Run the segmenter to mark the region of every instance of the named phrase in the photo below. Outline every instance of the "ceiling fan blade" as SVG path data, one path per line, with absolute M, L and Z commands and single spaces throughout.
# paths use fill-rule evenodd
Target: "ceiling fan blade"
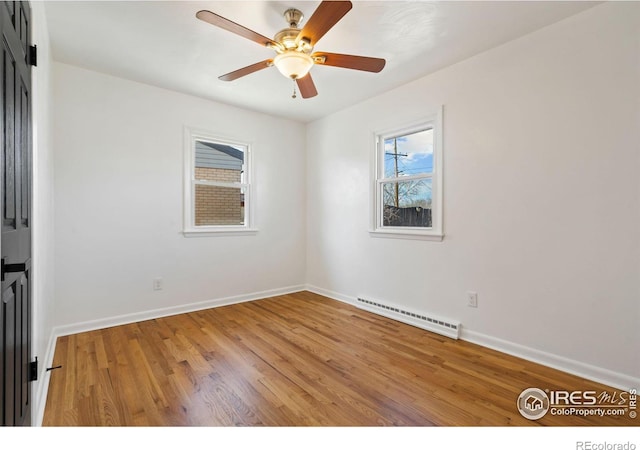
M 260 70 L 264 69 L 273 65 L 273 59 L 268 59 L 237 70 L 226 74 L 219 77 L 220 80 L 225 81 L 232 81 Z
M 313 13 L 297 37 L 295 42 L 297 43 L 304 38 L 308 39 L 313 47 L 352 7 L 351 1 L 323 1 Z
M 263 46 L 277 46 L 278 44 L 271 39 L 253 31 L 232 21 L 207 10 L 201 10 L 196 13 L 197 18 L 215 26 L 216 26 L 253 41 Z
M 304 77 L 296 80 L 297 85 L 303 98 L 310 98 L 316 96 L 318 93 L 315 86 L 310 73 L 309 73 Z
M 314 60 L 315 64 L 325 65 L 351 69 L 378 73 L 383 69 L 386 63 L 384 59 L 360 56 L 321 52 L 317 52 L 311 55 Z

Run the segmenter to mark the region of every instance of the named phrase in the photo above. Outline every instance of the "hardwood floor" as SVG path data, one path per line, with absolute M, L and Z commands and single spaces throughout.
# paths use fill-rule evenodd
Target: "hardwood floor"
M 556 416 L 548 414 L 536 422 L 523 418 L 516 408 L 517 398 L 525 388 L 610 391 L 614 389 L 463 341 L 456 341 L 307 292 L 298 293 L 58 338 L 53 364 L 64 366 L 52 372 L 43 426 L 176 426 L 193 425 L 216 426 L 306 426 L 465 425 L 515 425 L 628 426 L 639 424 L 628 417 L 598 417 Z

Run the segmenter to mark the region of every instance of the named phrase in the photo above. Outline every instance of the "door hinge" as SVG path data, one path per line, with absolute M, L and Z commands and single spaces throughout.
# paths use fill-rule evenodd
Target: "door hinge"
M 0 280 L 3 281 L 5 280 L 5 274 L 8 273 L 18 272 L 22 272 L 26 271 L 26 263 L 10 264 L 5 264 L 5 258 L 0 258 Z
M 39 358 L 35 357 L 35 361 L 29 363 L 28 372 L 28 380 L 29 382 L 36 381 L 38 378 L 38 359 Z
M 28 51 L 27 63 L 32 66 L 37 66 L 37 47 L 38 46 L 34 45 L 33 46 L 29 46 Z

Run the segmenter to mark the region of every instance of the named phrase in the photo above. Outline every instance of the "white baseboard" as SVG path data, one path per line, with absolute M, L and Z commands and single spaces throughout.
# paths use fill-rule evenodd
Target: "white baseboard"
M 349 304 L 357 308 L 357 302 L 356 297 L 352 297 L 341 294 L 334 291 L 329 290 L 312 285 L 306 285 L 304 290 L 320 295 Z
M 57 337 L 53 330 L 50 335 L 45 355 L 39 365 L 39 369 L 37 389 L 35 396 L 35 400 L 32 404 L 36 406 L 35 410 L 32 411 L 32 422 L 34 426 L 40 427 L 42 425 L 47 398 L 49 385 L 50 372 L 45 369 L 52 366 L 56 347 Z
M 470 330 L 466 330 L 463 326 L 462 331 L 461 339 L 489 348 L 568 373 L 622 390 L 627 391 L 633 388 L 637 389 L 640 384 L 640 379 L 624 374 L 617 373 L 610 370 L 584 363 L 564 357 L 514 343 Z
M 532 348 L 466 329 L 463 325 L 460 339 L 470 342 L 552 368 L 619 389 L 627 391 L 633 388 L 638 389 L 640 385 L 640 379 L 630 375 L 614 372 L 610 370 Z M 356 297 L 352 297 L 312 285 L 306 285 L 305 289 L 311 292 L 331 298 L 357 307 Z
M 151 310 L 94 320 L 55 327 L 54 332 L 57 337 L 133 323 L 148 320 L 223 306 L 246 302 L 301 291 L 305 289 L 305 285 L 299 285 L 282 288 L 269 290 L 194 303 L 158 309 Z

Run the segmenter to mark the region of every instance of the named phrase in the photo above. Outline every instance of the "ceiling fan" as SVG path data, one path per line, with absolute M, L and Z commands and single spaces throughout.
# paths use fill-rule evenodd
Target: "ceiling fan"
M 284 76 L 293 80 L 297 85 L 303 98 L 311 98 L 318 94 L 309 70 L 317 64 L 378 73 L 383 69 L 386 63 L 384 59 L 368 57 L 324 52 L 313 52 L 314 46 L 352 7 L 351 1 L 322 1 L 302 29 L 298 28 L 304 17 L 302 12 L 294 8 L 287 9 L 284 13 L 284 18 L 290 26 L 281 30 L 271 39 L 210 11 L 202 10 L 197 12 L 196 18 L 246 38 L 275 51 L 276 56 L 220 76 L 220 80 L 231 81 L 274 65 Z M 297 95 L 294 87 L 293 99 Z

